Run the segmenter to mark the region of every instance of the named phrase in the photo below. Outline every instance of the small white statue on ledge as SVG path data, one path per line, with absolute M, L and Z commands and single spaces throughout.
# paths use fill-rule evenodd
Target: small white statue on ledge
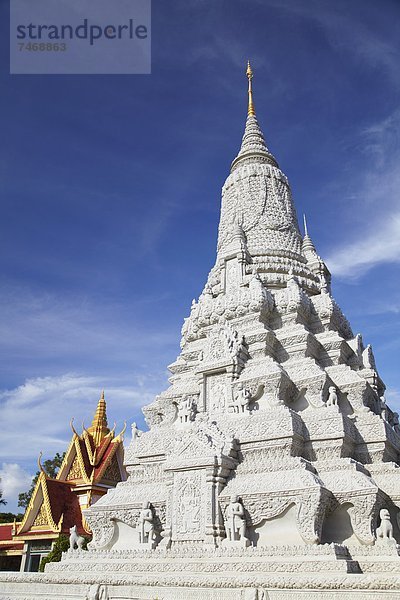
M 225 545 L 233 545 L 248 546 L 250 541 L 246 537 L 246 523 L 243 506 L 240 501 L 238 496 L 234 495 L 230 498 L 230 502 L 226 508 L 224 517 L 224 521 L 226 536 Z
M 84 541 L 85 541 L 83 537 L 78 534 L 77 527 L 75 524 L 74 526 L 70 528 L 70 535 L 69 539 L 70 545 L 70 550 L 74 550 L 76 545 L 76 547 L 80 550 L 84 549 L 82 548 Z
M 144 501 L 142 506 L 137 527 L 139 534 L 139 544 L 148 544 L 152 549 L 153 545 L 154 523 L 153 514 L 152 510 L 148 501 Z
M 390 512 L 386 509 L 381 509 L 379 514 L 381 521 L 380 525 L 376 531 L 377 541 L 390 541 L 394 540 L 393 533 L 393 526 L 391 522 Z
M 138 429 L 136 422 L 133 422 L 131 426 L 132 432 L 132 442 L 134 442 L 140 437 L 143 432 Z
M 338 406 L 338 399 L 336 387 L 332 386 L 330 386 L 328 390 L 329 393 L 328 398 L 326 404 L 328 406 Z

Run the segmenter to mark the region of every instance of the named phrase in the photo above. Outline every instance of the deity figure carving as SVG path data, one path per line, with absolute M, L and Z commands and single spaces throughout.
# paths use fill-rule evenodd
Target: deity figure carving
M 250 390 L 242 385 L 244 384 L 240 384 L 237 392 L 233 401 L 229 404 L 228 408 L 232 410 L 233 413 L 245 413 L 246 410 L 249 410 L 249 404 L 252 400 L 252 396 Z
M 190 396 L 185 396 L 180 402 L 178 408 L 178 419 L 180 424 L 188 423 L 194 420 L 195 415 L 196 411 L 196 406 L 195 399 Z
M 234 368 L 234 376 L 237 377 L 239 376 L 247 361 L 249 357 L 248 347 L 244 335 L 240 338 L 238 333 L 236 330 L 232 331 L 229 327 L 226 327 L 225 333 L 228 345 L 228 350 L 233 362 Z
M 154 524 L 153 512 L 148 501 L 144 501 L 142 507 L 142 509 L 140 513 L 137 528 L 139 535 L 139 544 L 147 544 L 152 547 L 153 544 Z
M 230 502 L 226 508 L 224 518 L 225 532 L 226 530 L 226 542 L 242 544 L 247 546 L 249 542 L 245 535 L 246 531 L 246 524 L 243 505 L 240 501 L 238 496 L 234 495 L 230 498 Z
M 388 510 L 384 508 L 385 509 L 381 509 L 379 514 L 380 516 L 381 522 L 380 526 L 376 529 L 377 540 L 393 540 L 393 526 L 391 520 L 390 514 Z
M 74 550 L 76 545 L 76 547 L 80 550 L 84 549 L 83 548 L 84 538 L 78 534 L 77 527 L 75 524 L 74 526 L 70 528 L 70 535 L 69 539 L 70 545 L 70 550 Z
M 338 406 L 338 399 L 336 387 L 332 386 L 330 386 L 328 391 L 329 393 L 328 398 L 326 404 L 328 406 Z

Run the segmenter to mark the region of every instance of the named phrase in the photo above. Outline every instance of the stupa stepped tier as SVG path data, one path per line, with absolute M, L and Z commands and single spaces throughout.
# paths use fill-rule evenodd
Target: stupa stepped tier
M 385 404 L 385 386 L 378 373 L 372 349 L 352 328 L 331 294 L 331 276 L 307 232 L 301 235 L 288 181 L 266 144 L 254 111 L 251 69 L 248 65 L 248 114 L 242 144 L 223 188 L 216 262 L 198 299 L 193 302 L 182 329 L 181 352 L 171 367 L 170 386 L 143 410 L 149 429 L 145 433 L 132 426 L 132 441 L 124 454 L 128 477 L 84 513 L 94 535 L 88 551 L 70 550 L 59 563 L 48 564 L 44 574 L 1 574 L 2 598 L 37 598 L 175 600 L 275 600 L 301 598 L 352 598 L 377 600 L 400 597 L 400 522 L 399 416 Z

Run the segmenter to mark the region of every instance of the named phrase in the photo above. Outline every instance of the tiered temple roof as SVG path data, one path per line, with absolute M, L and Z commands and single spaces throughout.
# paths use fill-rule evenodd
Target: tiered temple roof
M 81 509 L 89 507 L 109 489 L 125 479 L 126 475 L 123 465 L 123 436 L 125 429 L 115 437 L 115 427 L 110 431 L 107 421 L 105 396 L 102 392 L 92 424 L 88 429 L 84 428 L 81 434 L 77 433 L 71 420 L 73 436 L 56 478 L 49 477 L 42 467 L 39 458 L 40 474 L 35 489 L 23 519 L 15 535 L 15 539 L 42 538 L 52 536 L 56 537 L 60 533 L 69 533 L 69 528 L 76 524 L 82 534 L 90 531 L 82 516 Z

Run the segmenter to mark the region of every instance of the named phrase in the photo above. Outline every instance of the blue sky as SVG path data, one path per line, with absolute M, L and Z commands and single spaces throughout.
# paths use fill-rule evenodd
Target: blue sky
M 2 429 L 0 436 L 0 476 L 10 511 L 16 508 L 15 495 L 27 487 L 41 449 L 47 458 L 65 449 L 70 437 L 69 420 L 74 416 L 77 424 L 90 421 L 103 386 L 105 390 L 110 421 L 143 423 L 139 409 L 167 385 L 167 369 L 179 351 L 180 329 L 193 297 L 198 297 L 214 260 L 221 188 L 240 144 L 246 113 L 245 63 L 249 56 L 255 69 L 254 87 L 257 115 L 269 146 L 290 181 L 299 216 L 306 211 L 311 237 L 333 273 L 333 293 L 357 333 L 362 331 L 365 343 L 372 343 L 380 373 L 387 385 L 389 402 L 400 410 L 400 202 L 399 132 L 400 118 L 400 40 L 398 33 L 400 6 L 398 0 L 196 0 L 152 1 L 152 75 L 119 76 L 10 76 L 8 61 L 8 2 L 0 0 L 0 125 L 1 129 L 0 162 L 1 235 L 0 240 L 0 409 Z

